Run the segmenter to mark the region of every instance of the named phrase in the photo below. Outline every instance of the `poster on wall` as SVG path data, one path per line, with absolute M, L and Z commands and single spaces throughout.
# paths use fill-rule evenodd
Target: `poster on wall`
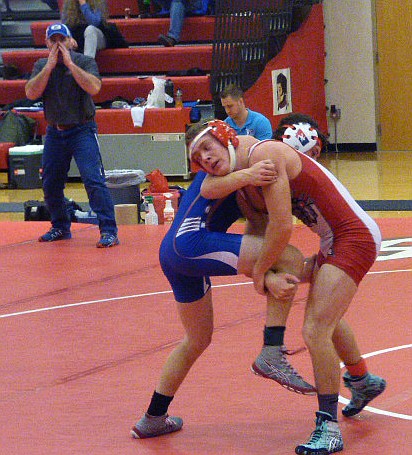
M 277 115 L 284 114 L 292 112 L 290 71 L 290 68 L 283 68 L 285 69 L 272 70 L 272 80 L 273 102 L 273 115 Z

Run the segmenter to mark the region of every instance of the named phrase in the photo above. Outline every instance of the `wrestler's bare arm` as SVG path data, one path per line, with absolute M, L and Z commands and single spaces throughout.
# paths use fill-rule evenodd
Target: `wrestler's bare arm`
M 266 271 L 270 269 L 271 265 L 279 260 L 280 256 L 290 239 L 293 226 L 291 210 L 291 198 L 288 173 L 286 167 L 286 160 L 283 154 L 277 150 L 276 143 L 270 142 L 256 148 L 250 158 L 251 164 L 261 159 L 270 158 L 276 166 L 278 176 L 275 182 L 267 186 L 263 187 L 263 194 L 268 215 L 268 221 L 265 232 L 264 240 L 259 257 L 255 265 L 253 273 L 253 278 L 256 290 L 260 293 L 264 295 L 264 275 Z
M 277 173 L 276 174 L 276 169 L 271 160 L 263 160 L 256 163 L 251 167 L 232 172 L 224 176 L 216 176 L 208 175 L 202 184 L 201 191 L 201 195 L 207 199 L 218 199 L 226 196 L 243 187 L 248 185 L 259 186 L 265 186 L 275 181 Z

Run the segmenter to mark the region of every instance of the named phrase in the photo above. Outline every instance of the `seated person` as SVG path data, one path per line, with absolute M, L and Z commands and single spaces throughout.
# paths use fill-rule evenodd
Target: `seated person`
M 236 132 L 239 135 L 249 135 L 261 140 L 272 138 L 272 127 L 270 121 L 262 114 L 246 108 L 242 89 L 236 85 L 230 84 L 221 91 L 220 95 L 221 103 L 228 116 L 225 120 Z
M 158 42 L 166 47 L 173 47 L 179 42 L 185 17 L 190 14 L 203 10 L 203 4 L 202 0 L 160 0 L 156 1 L 161 5 L 164 10 L 170 10 L 170 26 L 167 35 L 161 34 L 159 35 Z
M 106 0 L 65 0 L 61 16 L 62 22 L 68 26 L 74 39 L 77 43 L 77 51 L 82 53 L 88 57 L 95 58 L 97 51 L 107 48 L 118 48 L 127 47 L 127 44 L 115 25 L 107 23 L 108 13 L 108 6 Z

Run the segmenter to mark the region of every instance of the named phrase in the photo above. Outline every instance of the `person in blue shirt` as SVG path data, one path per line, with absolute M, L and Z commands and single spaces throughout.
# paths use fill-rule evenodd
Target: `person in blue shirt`
M 74 39 L 77 43 L 77 51 L 82 53 L 87 56 L 95 58 L 97 51 L 107 48 L 107 41 L 104 32 L 99 26 L 106 21 L 108 14 L 108 8 L 105 0 L 65 0 L 63 7 L 61 16 L 62 22 L 68 26 Z
M 224 121 L 230 125 L 235 130 L 238 135 L 250 135 L 260 140 L 271 139 L 273 134 L 271 122 L 262 114 L 246 108 L 242 89 L 236 85 L 230 84 L 221 91 L 220 95 L 221 103 L 228 117 Z
M 129 46 L 115 24 L 108 21 L 109 14 L 108 9 L 108 5 L 106 0 L 65 0 L 62 8 L 61 17 L 62 22 L 69 27 L 71 34 L 77 45 L 76 51 L 95 59 L 97 51 L 108 48 L 124 48 Z

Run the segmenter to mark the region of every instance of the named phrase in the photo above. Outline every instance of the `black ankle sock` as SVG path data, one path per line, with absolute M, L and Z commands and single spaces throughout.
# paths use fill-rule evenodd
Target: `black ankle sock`
M 160 416 L 166 414 L 169 406 L 174 397 L 166 396 L 159 393 L 155 391 L 152 396 L 152 397 L 147 413 L 152 416 Z
M 337 421 L 337 412 L 338 394 L 319 394 L 318 397 L 319 410 L 323 412 L 325 412 L 331 415 L 333 420 L 333 421 Z
M 284 344 L 284 335 L 286 327 L 284 326 L 275 326 L 269 327 L 265 326 L 264 331 L 264 343 L 265 345 L 276 346 L 280 346 Z

